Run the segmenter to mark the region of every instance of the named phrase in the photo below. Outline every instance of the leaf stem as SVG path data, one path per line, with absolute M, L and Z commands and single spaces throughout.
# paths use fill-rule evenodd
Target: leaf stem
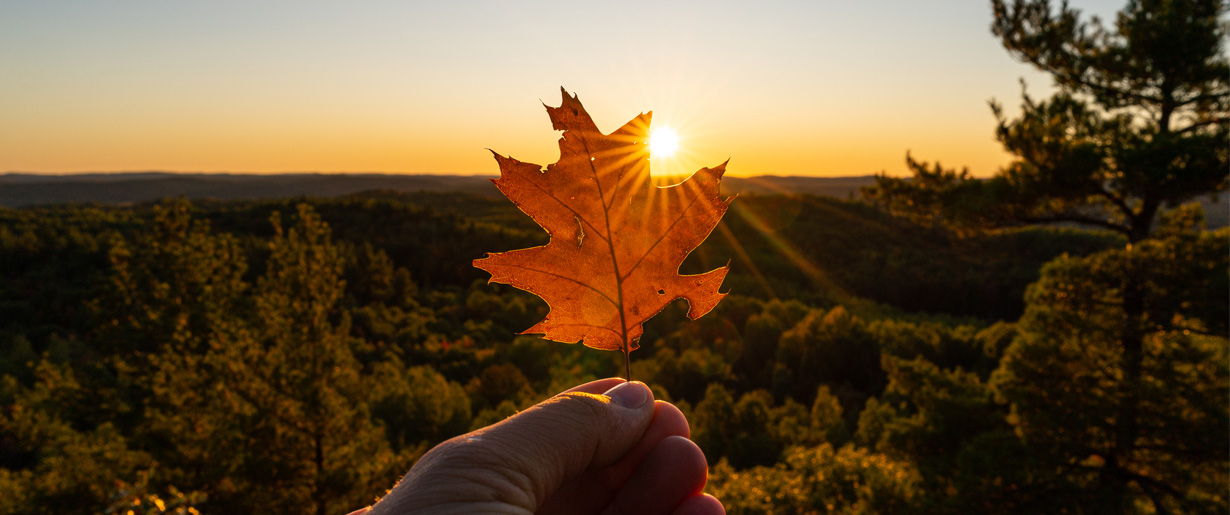
M 630 347 L 629 343 L 625 340 L 624 346 L 625 368 L 625 382 L 631 382 L 630 369 Z

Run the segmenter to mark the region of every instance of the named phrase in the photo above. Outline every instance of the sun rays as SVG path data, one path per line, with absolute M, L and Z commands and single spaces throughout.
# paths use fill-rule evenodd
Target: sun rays
M 690 138 L 683 137 L 674 124 L 658 123 L 651 119 L 665 120 L 666 116 L 656 116 L 652 113 L 645 113 L 612 135 L 619 135 L 630 144 L 636 144 L 639 148 L 634 151 L 611 149 L 612 153 L 621 154 L 608 164 L 618 167 L 628 167 L 628 171 L 645 165 L 648 169 L 625 175 L 625 187 L 641 188 L 646 180 L 659 188 L 664 195 L 652 195 L 653 201 L 644 207 L 655 215 L 646 218 L 660 220 L 663 225 L 671 225 L 672 218 L 666 215 L 668 198 L 701 185 L 685 180 L 708 168 L 700 163 L 705 159 L 713 160 L 711 156 L 701 156 L 695 149 Z M 753 259 L 758 246 L 764 246 L 782 257 L 802 274 L 814 288 L 832 293 L 843 298 L 848 296 L 844 289 L 835 284 L 824 270 L 805 256 L 799 248 L 782 233 L 791 220 L 774 220 L 777 216 L 766 217 L 755 204 L 747 205 L 736 201 L 729 205 L 738 218 L 762 238 L 754 241 L 741 241 L 734 231 L 724 222 L 715 227 L 734 253 L 732 257 L 757 285 L 771 298 L 778 298 L 778 293 L 773 286 L 774 282 L 762 272 Z M 690 215 L 701 218 L 720 217 L 719 213 L 709 213 L 699 210 Z M 668 227 L 657 229 L 666 233 Z M 780 191 L 788 195 L 793 192 Z

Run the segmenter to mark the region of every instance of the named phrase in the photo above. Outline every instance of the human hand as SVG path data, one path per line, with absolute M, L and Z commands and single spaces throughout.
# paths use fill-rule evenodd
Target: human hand
M 679 409 L 668 403 L 654 400 L 645 384 L 614 378 L 590 382 L 562 393 L 494 425 L 445 441 L 425 454 L 390 492 L 363 515 L 509 513 L 623 515 L 722 515 L 725 511 L 716 498 L 702 493 L 708 468 L 702 451 L 688 439 L 689 425 Z

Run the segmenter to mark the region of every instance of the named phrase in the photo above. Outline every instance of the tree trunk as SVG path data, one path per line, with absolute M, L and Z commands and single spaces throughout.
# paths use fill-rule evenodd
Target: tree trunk
M 1130 476 L 1124 472 L 1130 470 L 1139 433 L 1139 409 L 1143 362 L 1143 340 L 1142 321 L 1145 311 L 1144 294 L 1145 285 L 1132 256 L 1133 249 L 1129 246 L 1123 286 L 1123 331 L 1121 337 L 1122 352 L 1120 366 L 1122 375 L 1120 385 L 1120 400 L 1116 415 L 1112 455 L 1108 458 L 1101 482 L 1113 504 L 1109 506 L 1110 512 L 1123 513 L 1127 507 Z

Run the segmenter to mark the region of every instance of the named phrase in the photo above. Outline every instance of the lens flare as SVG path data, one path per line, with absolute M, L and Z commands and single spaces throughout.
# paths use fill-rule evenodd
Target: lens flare
M 650 152 L 653 157 L 670 157 L 676 152 L 679 146 L 679 139 L 674 130 L 668 127 L 655 128 L 651 133 L 649 142 Z

